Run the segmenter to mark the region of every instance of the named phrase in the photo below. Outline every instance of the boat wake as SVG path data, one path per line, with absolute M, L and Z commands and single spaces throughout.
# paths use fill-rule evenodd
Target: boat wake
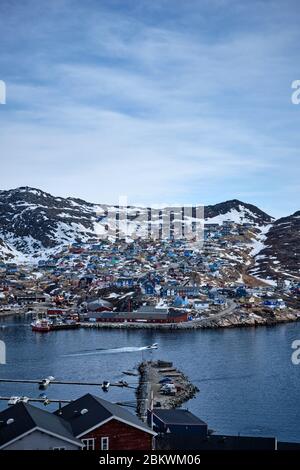
M 72 353 L 64 355 L 63 357 L 74 357 L 85 356 L 101 354 L 127 353 L 130 353 L 157 349 L 157 345 L 156 344 L 149 346 L 135 347 L 131 347 L 109 348 L 110 349 L 101 348 L 93 350 L 87 350 L 80 352 Z

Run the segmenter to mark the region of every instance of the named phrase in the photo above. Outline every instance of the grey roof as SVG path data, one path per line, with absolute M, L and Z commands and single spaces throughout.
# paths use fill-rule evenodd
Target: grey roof
M 90 429 L 99 425 L 111 417 L 125 421 L 130 425 L 140 428 L 146 432 L 155 434 L 152 430 L 134 415 L 124 408 L 120 406 L 107 401 L 99 397 L 89 394 L 87 394 L 65 406 L 60 410 L 56 411 L 55 414 L 60 416 L 70 423 L 75 436 L 79 436 L 81 435 Z M 89 410 L 85 413 L 81 413 L 82 410 Z
M 206 425 L 206 423 L 193 414 L 187 410 L 181 409 L 162 409 L 154 408 L 153 412 L 161 421 L 168 425 Z
M 145 313 L 154 314 L 162 314 L 167 315 L 168 313 L 168 308 L 157 308 L 153 306 L 141 306 L 140 308 L 135 311 L 140 314 L 140 313 L 147 314 Z
M 17 438 L 25 433 L 29 432 L 37 427 L 66 439 L 71 440 L 72 442 L 80 444 L 80 441 L 75 438 L 72 432 L 72 429 L 68 422 L 66 422 L 59 417 L 47 411 L 31 405 L 27 403 L 18 403 L 15 405 L 11 406 L 0 413 L 0 448 L 11 441 Z M 14 423 L 7 424 L 8 419 L 13 419 Z
M 98 308 L 111 308 L 113 307 L 111 303 L 108 301 L 102 299 L 99 299 L 92 301 L 87 304 L 87 309 L 90 311 L 92 311 Z

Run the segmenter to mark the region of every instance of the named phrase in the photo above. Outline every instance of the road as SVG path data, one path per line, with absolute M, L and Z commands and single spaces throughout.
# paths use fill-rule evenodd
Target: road
M 189 322 L 185 322 L 185 324 L 195 325 L 204 323 L 210 323 L 210 322 L 223 317 L 231 314 L 236 308 L 236 303 L 232 300 L 228 300 L 228 307 L 215 314 L 211 315 L 208 317 L 194 320 Z

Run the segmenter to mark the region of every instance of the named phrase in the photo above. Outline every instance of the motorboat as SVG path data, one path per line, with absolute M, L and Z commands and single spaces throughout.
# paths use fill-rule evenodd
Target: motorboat
M 152 345 L 147 346 L 147 349 L 158 349 L 158 344 L 157 343 L 153 343 Z

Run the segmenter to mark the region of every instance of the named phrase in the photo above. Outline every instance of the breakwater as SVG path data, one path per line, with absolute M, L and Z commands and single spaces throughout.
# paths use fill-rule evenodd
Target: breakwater
M 139 376 L 139 384 L 136 392 L 137 402 L 137 414 L 145 421 L 147 417 L 147 409 L 159 407 L 169 409 L 178 407 L 189 400 L 195 397 L 199 390 L 196 386 L 192 384 L 186 375 L 181 371 L 174 367 L 172 362 L 159 361 L 144 361 L 138 366 Z M 170 390 L 164 390 L 164 380 L 168 376 L 168 383 L 174 384 Z

